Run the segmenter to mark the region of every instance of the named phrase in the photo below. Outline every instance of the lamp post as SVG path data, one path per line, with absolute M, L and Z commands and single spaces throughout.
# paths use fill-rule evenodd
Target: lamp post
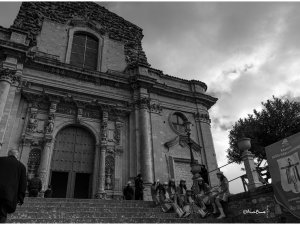
M 187 121 L 184 123 L 185 129 L 185 131 L 187 135 L 188 140 L 188 144 L 190 152 L 191 161 L 190 166 L 191 164 L 191 173 L 195 176 L 197 174 L 201 175 L 200 174 L 202 167 L 201 165 L 196 162 L 195 161 L 194 156 L 192 150 L 192 144 L 193 144 L 190 137 L 191 133 L 191 122 Z
M 258 187 L 263 185 L 259 180 L 258 174 L 256 170 L 256 167 L 254 163 L 254 158 L 253 154 L 249 151 L 248 151 L 251 147 L 251 139 L 249 138 L 243 137 L 239 139 L 237 144 L 240 151 L 242 151 L 242 158 L 244 162 L 246 173 L 248 180 L 248 190 L 250 191 Z

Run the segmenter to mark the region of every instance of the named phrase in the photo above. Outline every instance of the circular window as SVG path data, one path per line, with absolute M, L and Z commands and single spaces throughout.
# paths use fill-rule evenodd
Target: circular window
M 186 117 L 181 113 L 177 112 L 176 112 L 172 114 L 171 113 L 170 120 L 170 124 L 172 128 L 175 132 L 175 133 L 180 134 L 181 134 L 181 135 L 186 133 L 185 130 L 185 122 L 187 122 L 188 121 Z

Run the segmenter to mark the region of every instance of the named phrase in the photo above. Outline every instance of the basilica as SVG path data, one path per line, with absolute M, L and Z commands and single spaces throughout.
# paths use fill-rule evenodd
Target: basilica
M 146 189 L 155 180 L 167 181 L 173 177 L 177 184 L 180 179 L 185 179 L 189 188 L 192 184 L 190 147 L 196 161 L 210 171 L 218 168 L 211 132 L 209 110 L 218 100 L 206 93 L 207 86 L 204 82 L 195 80 L 185 80 L 165 74 L 160 70 L 151 67 L 142 46 L 143 33 L 141 28 L 111 12 L 96 3 L 88 2 L 23 2 L 11 28 L 0 27 L 0 156 L 5 156 L 10 148 L 19 149 L 20 160 L 26 166 L 28 179 L 38 173 L 43 183 L 43 191 L 50 183 L 53 188 L 53 197 L 70 198 L 113 198 L 121 196 L 124 185 L 138 174 L 142 174 Z M 209 184 L 214 187 L 218 181 L 215 172 L 209 173 Z M 191 125 L 190 138 L 188 138 L 185 125 L 188 121 Z

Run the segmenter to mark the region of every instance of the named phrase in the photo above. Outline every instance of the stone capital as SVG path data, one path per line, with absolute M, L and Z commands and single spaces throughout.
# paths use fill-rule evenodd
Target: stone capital
M 195 119 L 197 122 L 201 122 L 209 124 L 211 123 L 211 120 L 208 113 L 196 113 L 195 115 Z
M 0 70 L 0 82 L 3 81 L 7 82 L 11 84 L 15 84 L 19 82 L 20 82 L 20 75 L 19 77 L 16 73 L 16 70 L 5 68 L 1 67 Z
M 135 108 L 140 109 L 145 109 L 149 110 L 151 106 L 150 104 L 151 100 L 150 98 L 146 97 L 142 97 L 138 99 L 133 103 L 133 104 Z

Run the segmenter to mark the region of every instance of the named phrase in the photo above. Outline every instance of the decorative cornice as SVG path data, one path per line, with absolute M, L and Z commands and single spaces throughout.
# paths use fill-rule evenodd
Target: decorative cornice
M 167 86 L 160 84 L 156 84 L 156 85 L 152 87 L 151 92 L 156 93 L 162 96 L 170 97 L 171 98 L 194 103 L 199 103 L 203 105 L 208 109 L 212 107 L 216 102 L 218 99 L 208 95 L 201 93 L 194 93 L 180 89 Z
M 132 75 L 134 76 L 130 76 L 128 80 L 131 87 L 131 88 L 135 90 L 136 89 L 142 88 L 151 89 L 154 84 L 156 83 L 156 79 L 147 76 L 141 75 Z

